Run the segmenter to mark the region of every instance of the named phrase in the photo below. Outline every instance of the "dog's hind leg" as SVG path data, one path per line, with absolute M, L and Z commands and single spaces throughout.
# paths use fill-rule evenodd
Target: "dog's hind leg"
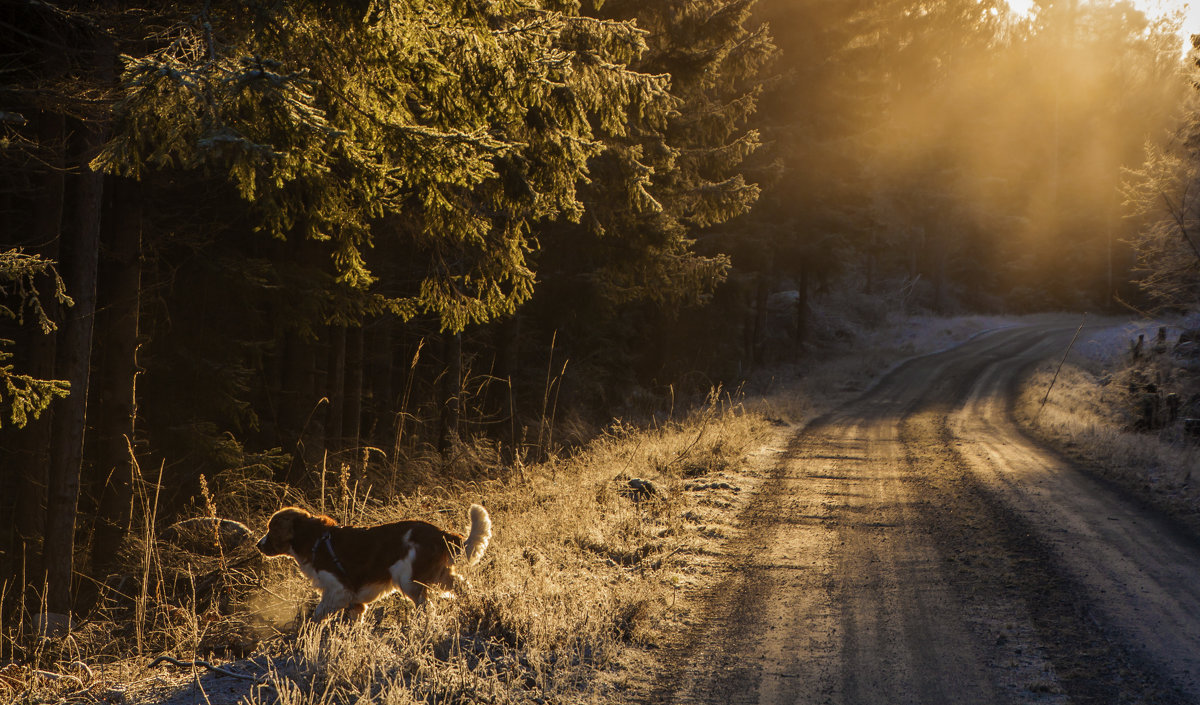
M 405 557 L 395 562 L 390 568 L 389 572 L 393 583 L 402 593 L 419 606 L 423 600 L 424 587 L 414 580 L 413 564 L 416 556 L 416 549 L 412 548 Z

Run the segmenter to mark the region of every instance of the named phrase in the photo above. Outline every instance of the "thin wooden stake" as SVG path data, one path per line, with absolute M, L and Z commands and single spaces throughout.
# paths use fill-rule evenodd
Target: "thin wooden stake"
M 1086 323 L 1086 311 L 1082 320 L 1065 352 L 1058 366 L 1037 413 L 1035 419 L 1039 416 L 1047 401 L 1051 391 L 1071 350 L 1084 326 Z

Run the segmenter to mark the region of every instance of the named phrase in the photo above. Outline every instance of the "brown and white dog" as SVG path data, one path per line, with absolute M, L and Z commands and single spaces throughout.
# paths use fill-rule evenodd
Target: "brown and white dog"
M 258 541 L 257 548 L 266 556 L 290 555 L 323 595 L 312 617 L 321 619 L 342 608 L 352 618 L 360 617 L 369 603 L 398 590 L 419 606 L 424 602 L 428 589 L 439 588 L 445 593 L 455 587 L 458 567 L 475 565 L 481 558 L 491 537 L 491 522 L 487 511 L 478 504 L 469 507 L 470 527 L 467 539 L 418 519 L 368 527 L 343 527 L 327 516 L 315 515 L 295 507 L 283 508 L 270 517 L 267 534 Z

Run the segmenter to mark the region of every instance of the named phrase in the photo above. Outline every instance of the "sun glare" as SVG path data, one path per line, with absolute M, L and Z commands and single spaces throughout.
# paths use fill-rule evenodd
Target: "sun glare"
M 1009 7 L 1016 13 L 1020 15 L 1028 14 L 1032 10 L 1033 0 L 1007 0 Z
M 1183 17 L 1182 26 L 1180 32 L 1186 49 L 1190 47 L 1190 36 L 1194 34 L 1200 34 L 1200 0 L 1190 2 L 1186 0 L 1132 0 L 1133 5 L 1144 12 L 1149 18 L 1156 18 L 1175 13 L 1182 13 Z M 1035 0 L 1006 0 L 1011 10 L 1019 16 L 1029 15 L 1033 12 Z M 1075 0 L 1076 2 L 1085 3 L 1090 0 Z
M 1185 39 L 1193 34 L 1200 33 L 1200 2 L 1189 2 L 1185 0 L 1134 0 L 1133 4 L 1143 10 L 1149 17 L 1155 17 L 1182 12 L 1183 18 L 1181 32 Z

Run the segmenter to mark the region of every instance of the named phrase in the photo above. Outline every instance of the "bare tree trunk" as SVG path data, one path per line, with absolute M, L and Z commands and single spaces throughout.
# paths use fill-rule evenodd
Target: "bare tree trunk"
M 0 562 L 13 567 L 13 576 L 26 581 L 28 604 L 37 604 L 43 583 L 44 571 L 41 560 L 45 528 L 51 420 L 56 403 L 38 418 L 29 420 L 23 429 L 16 429 L 7 424 L 0 432 L 0 480 L 8 492 L 0 506 L 0 515 L 4 515 L 14 543 L 0 547 L 6 554 Z M 35 116 L 39 156 L 46 166 L 32 175 L 33 205 L 28 232 L 14 233 L 6 245 L 20 245 L 28 252 L 57 262 L 63 211 L 65 118 L 62 114 L 41 110 Z M 35 324 L 29 320 L 14 334 L 16 351 L 23 371 L 39 379 L 54 379 L 55 333 L 46 334 Z M 37 295 L 49 318 L 56 322 L 62 320 L 52 278 L 44 276 L 35 280 Z M 62 51 L 46 50 L 43 57 L 44 71 L 48 81 L 59 80 L 69 69 L 68 58 Z M 47 38 L 56 42 L 59 38 L 52 34 Z
M 96 337 L 104 342 L 96 354 L 95 374 L 96 447 L 93 483 L 99 493 L 93 545 L 106 548 L 93 554 L 92 571 L 95 577 L 102 578 L 114 567 L 115 549 L 125 538 L 132 515 L 133 461 L 130 454 L 136 423 L 136 387 L 141 275 L 141 207 L 140 190 L 134 181 L 114 178 L 110 182 L 103 230 L 106 246 L 101 253 L 101 269 L 98 292 L 100 306 L 96 318 Z
M 285 449 L 290 450 L 292 457 L 289 466 L 274 479 L 293 485 L 303 482 L 309 463 L 318 462 L 323 438 L 318 432 L 321 425 L 317 416 L 319 399 L 317 391 L 316 356 L 312 343 L 297 333 L 290 332 L 283 335 L 282 370 L 279 399 L 281 408 L 279 413 L 280 437 Z M 309 438 L 318 440 L 310 447 L 308 443 Z
M 362 409 L 364 338 L 364 330 L 362 326 L 355 326 L 346 331 L 346 356 L 345 365 L 343 427 L 348 446 L 354 451 L 356 467 L 359 461 Z
M 381 423 L 390 424 L 386 419 L 390 419 L 394 410 L 395 398 L 393 388 L 395 376 L 395 356 L 392 349 L 392 328 L 395 322 L 389 317 L 385 317 L 373 324 L 365 341 L 365 366 L 364 393 L 369 401 L 364 401 L 365 410 L 364 422 L 369 419 L 365 431 L 368 438 L 378 438 L 382 432 L 379 428 Z
M 107 127 L 102 120 L 84 120 L 76 131 L 74 164 L 80 171 L 73 179 L 68 226 L 62 232 L 61 267 L 64 281 L 74 302 L 59 332 L 56 361 L 57 376 L 71 384 L 70 395 L 56 405 L 52 425 L 46 528 L 43 556 L 47 579 L 46 611 L 55 614 L 60 626 L 69 626 L 75 549 L 74 536 L 79 495 L 96 296 L 100 227 L 104 181 L 103 175 L 90 169 L 89 163 L 104 142 Z M 110 37 L 101 36 L 95 40 L 95 70 L 101 85 L 110 84 L 113 73 L 114 47 Z
M 17 472 L 21 479 L 20 492 L 15 514 L 17 529 L 26 548 L 28 575 L 40 576 L 44 573 L 36 564 L 40 559 L 40 542 L 44 537 L 45 530 L 48 453 L 51 442 L 51 422 L 54 406 L 38 419 L 29 422 L 14 439 L 12 449 Z M 34 252 L 52 260 L 58 260 L 60 234 L 63 222 L 64 176 L 61 170 L 62 143 L 65 138 L 65 118 L 60 114 L 41 112 L 38 121 L 38 140 L 46 150 L 49 167 L 37 176 L 37 206 L 33 218 L 33 232 Z M 39 379 L 51 379 L 54 373 L 56 335 L 46 334 L 27 325 L 22 343 L 29 373 Z M 43 276 L 38 282 L 38 296 L 52 320 L 59 320 L 60 308 L 55 298 L 51 281 Z M 65 58 L 58 52 L 51 52 L 47 74 L 58 77 L 67 70 Z
M 462 364 L 461 333 L 444 333 L 442 337 L 444 362 L 446 369 L 441 385 L 441 412 L 438 448 L 443 452 L 449 448 L 451 436 L 458 436 L 461 411 Z
M 796 308 L 796 320 L 795 343 L 798 348 L 807 341 L 809 325 L 809 299 L 810 277 L 809 268 L 806 263 L 800 267 L 800 279 L 798 285 L 798 292 Z
M 759 275 L 757 283 L 755 297 L 755 312 L 752 354 L 752 365 L 756 368 L 761 366 L 764 362 L 768 304 L 770 289 L 766 275 Z
M 345 387 L 346 339 L 346 327 L 332 324 L 329 328 L 329 345 L 326 380 L 327 396 L 329 401 L 327 415 L 325 448 L 331 454 L 344 448 L 343 423 Z

